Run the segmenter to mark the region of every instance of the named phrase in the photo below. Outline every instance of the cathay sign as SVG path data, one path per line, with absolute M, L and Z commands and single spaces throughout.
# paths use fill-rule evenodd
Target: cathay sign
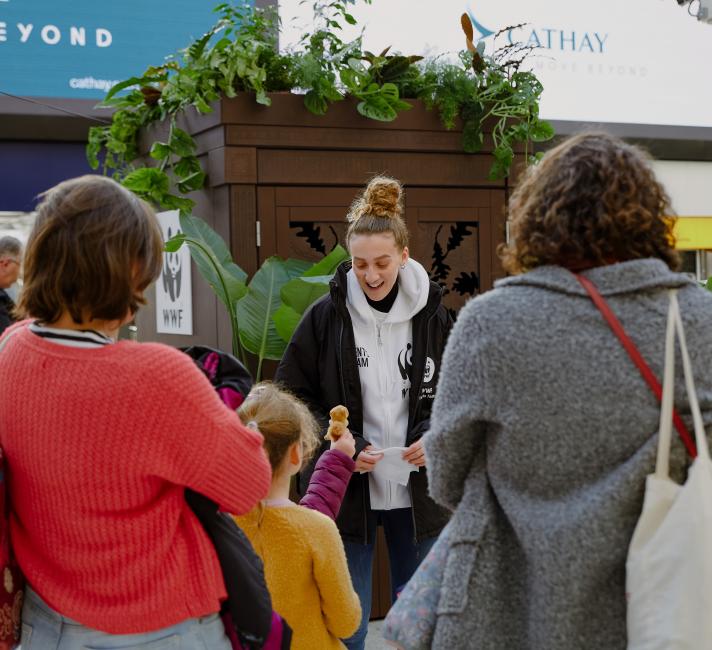
M 504 32 L 507 42 L 511 45 L 521 43 L 532 48 L 570 52 L 586 52 L 603 54 L 608 37 L 608 33 L 604 33 L 584 31 L 568 28 L 541 26 L 533 26 L 529 24 L 521 24 L 509 28 L 505 27 Z M 502 28 L 496 30 L 488 29 L 476 18 L 471 8 L 468 14 L 478 35 L 480 41 L 498 33 Z
M 187 0 L 0 0 L 0 90 L 16 95 L 27 96 L 100 99 L 116 81 L 141 74 L 147 66 L 159 64 L 208 30 L 217 19 L 212 10 L 214 2 Z
M 459 19 L 464 12 L 469 15 L 475 31 L 475 39 L 485 43 L 487 53 L 519 43 L 532 49 L 523 65 L 536 73 L 544 86 L 540 114 L 547 119 L 595 123 L 617 123 L 712 127 L 712 85 L 705 76 L 708 61 L 712 61 L 712 35 L 709 26 L 692 18 L 672 0 L 600 0 L 585 2 L 561 0 L 440 0 L 433 2 L 406 0 L 376 0 L 369 6 L 358 2 L 351 11 L 364 28 L 364 48 L 377 53 L 390 44 L 391 50 L 414 55 L 437 56 L 457 62 L 457 53 L 466 47 Z M 280 15 L 284 31 L 279 44 L 285 47 L 296 42 L 312 21 L 311 4 L 295 0 L 279 0 Z M 358 28 L 344 33 L 345 38 L 359 36 Z

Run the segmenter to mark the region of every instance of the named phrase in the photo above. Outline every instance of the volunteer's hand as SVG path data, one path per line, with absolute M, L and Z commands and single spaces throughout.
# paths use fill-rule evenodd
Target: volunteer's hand
M 422 444 L 422 440 L 418 440 L 407 448 L 403 455 L 403 459 L 419 467 L 425 466 L 426 462 L 424 449 Z
M 361 451 L 356 460 L 354 471 L 357 472 L 369 472 L 373 470 L 378 462 L 383 458 L 383 453 L 377 453 L 371 445 L 369 445 L 362 451 Z
M 355 441 L 351 432 L 347 429 L 336 441 L 331 441 L 330 449 L 337 449 L 351 458 L 354 456 L 356 449 Z

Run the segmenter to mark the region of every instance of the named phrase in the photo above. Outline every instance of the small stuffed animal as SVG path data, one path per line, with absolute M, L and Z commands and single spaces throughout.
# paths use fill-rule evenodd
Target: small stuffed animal
M 337 440 L 342 435 L 346 432 L 348 424 L 348 417 L 349 413 L 347 408 L 342 405 L 338 405 L 331 409 L 329 414 L 331 419 L 329 421 L 329 427 L 325 436 L 325 439 L 333 441 Z

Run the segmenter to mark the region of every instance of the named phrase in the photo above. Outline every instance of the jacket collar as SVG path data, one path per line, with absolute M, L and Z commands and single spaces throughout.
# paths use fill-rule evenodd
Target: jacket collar
M 671 271 L 661 259 L 647 258 L 627 261 L 593 268 L 581 273 L 595 284 L 601 294 L 605 296 L 610 296 L 649 289 L 670 289 L 695 284 L 695 280 L 684 274 Z M 556 266 L 542 266 L 520 275 L 506 278 L 496 282 L 495 287 L 504 289 L 509 287 L 524 286 L 537 287 L 572 295 L 587 295 L 586 291 L 578 281 L 573 273 L 562 267 Z

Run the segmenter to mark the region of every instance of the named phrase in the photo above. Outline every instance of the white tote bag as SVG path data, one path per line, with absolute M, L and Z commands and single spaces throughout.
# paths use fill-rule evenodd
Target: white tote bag
M 632 539 L 627 560 L 628 634 L 628 650 L 712 650 L 712 465 L 693 379 L 676 293 L 671 290 L 667 327 L 664 378 L 659 440 L 655 473 L 647 476 L 643 509 Z M 693 417 L 697 456 L 690 468 L 684 486 L 671 481 L 669 474 L 669 456 L 671 440 L 675 365 L 675 343 L 677 333 L 683 364 L 686 388 Z

